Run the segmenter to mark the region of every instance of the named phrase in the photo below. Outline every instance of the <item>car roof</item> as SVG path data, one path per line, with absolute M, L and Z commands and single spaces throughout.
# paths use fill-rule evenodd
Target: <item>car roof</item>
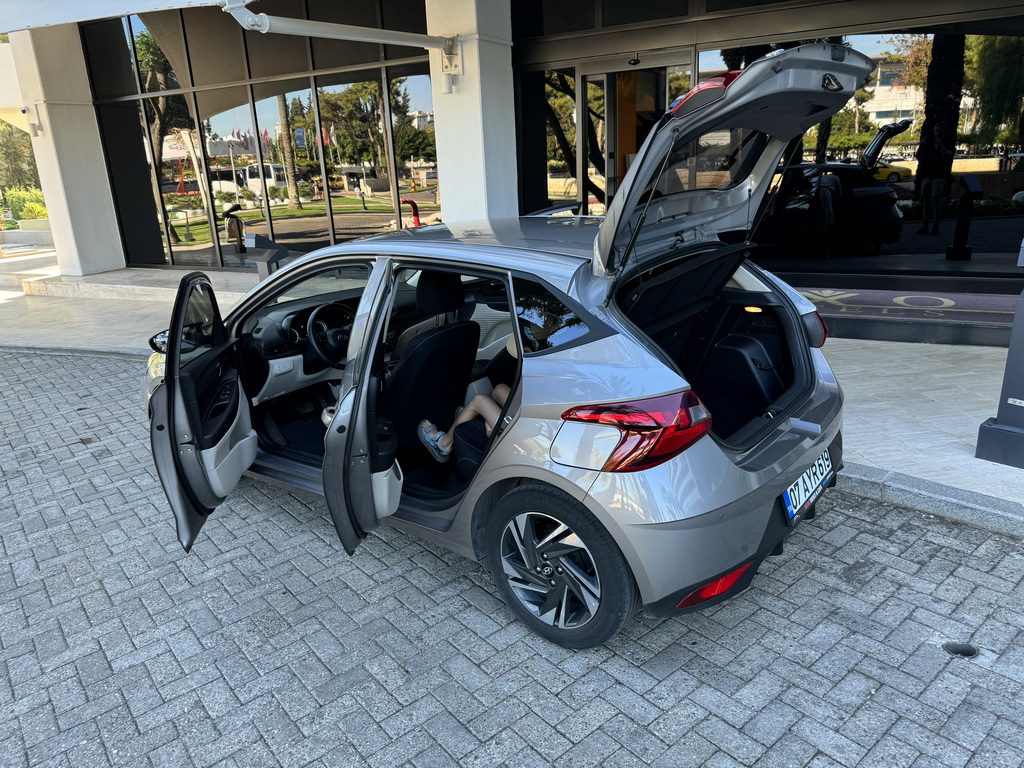
M 391 232 L 367 238 L 361 242 L 385 242 L 392 244 L 412 240 L 420 243 L 443 244 L 459 244 L 476 248 L 499 248 L 542 253 L 568 257 L 574 261 L 580 259 L 588 260 L 592 257 L 594 241 L 602 218 L 590 216 L 550 216 L 546 217 L 526 217 L 503 219 L 485 219 L 457 222 Z
M 340 255 L 367 255 L 394 256 L 445 263 L 454 268 L 484 266 L 494 269 L 525 272 L 547 281 L 562 290 L 572 292 L 572 284 L 592 257 L 595 238 L 601 221 L 599 217 L 553 216 L 476 220 L 394 231 L 326 247 L 305 255 L 287 265 L 284 269 L 300 268 L 309 262 Z

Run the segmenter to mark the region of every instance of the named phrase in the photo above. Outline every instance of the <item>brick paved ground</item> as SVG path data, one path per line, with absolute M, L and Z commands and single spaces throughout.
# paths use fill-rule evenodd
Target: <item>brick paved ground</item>
M 605 648 L 573 653 L 539 641 L 511 619 L 482 567 L 386 528 L 368 539 L 353 558 L 344 556 L 322 504 L 248 480 L 205 528 L 191 555 L 182 553 L 150 461 L 139 362 L 95 357 L 0 353 L 1 538 L 0 542 L 0 762 L 4 765 L 431 765 L 904 766 L 1015 766 L 1024 762 L 1024 557 L 1018 540 L 833 493 L 816 520 L 802 526 L 782 556 L 768 561 L 751 590 L 721 607 L 676 621 L 636 621 Z M 973 660 L 950 656 L 939 647 L 947 639 L 972 641 L 982 650 Z

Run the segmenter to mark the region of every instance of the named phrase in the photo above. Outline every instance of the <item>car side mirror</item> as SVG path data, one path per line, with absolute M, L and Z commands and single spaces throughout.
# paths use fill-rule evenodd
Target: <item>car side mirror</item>
M 165 330 L 151 337 L 148 342 L 151 349 L 158 353 L 166 355 L 168 330 Z

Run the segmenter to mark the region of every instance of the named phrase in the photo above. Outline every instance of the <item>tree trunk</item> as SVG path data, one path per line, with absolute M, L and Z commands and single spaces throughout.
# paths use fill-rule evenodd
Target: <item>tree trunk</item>
M 818 124 L 815 157 L 815 163 L 823 163 L 827 161 L 828 151 L 828 147 L 831 136 L 832 122 L 832 118 L 830 117 Z M 825 44 L 841 45 L 843 41 L 843 36 L 833 36 L 825 39 Z
M 284 161 L 289 209 L 302 209 L 302 205 L 298 195 L 295 164 L 295 151 L 293 145 L 293 138 L 288 109 L 284 94 L 278 94 L 277 99 L 283 135 L 281 143 Z
M 832 122 L 832 118 L 830 117 L 818 124 L 817 129 L 815 156 L 815 162 L 820 164 L 826 162 L 828 158 L 828 147 L 831 135 Z
M 933 39 L 931 59 L 928 68 L 925 96 L 925 117 L 920 134 L 922 138 L 932 136 L 935 124 L 940 122 L 945 123 L 945 129 L 941 137 L 943 143 L 951 152 L 944 170 L 946 177 L 950 174 L 956 144 L 964 75 L 965 34 L 936 34 Z

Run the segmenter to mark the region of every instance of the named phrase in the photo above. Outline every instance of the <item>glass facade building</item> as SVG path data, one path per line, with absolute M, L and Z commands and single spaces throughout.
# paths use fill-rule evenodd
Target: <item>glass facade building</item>
M 402 224 L 399 209 L 409 214 L 411 200 L 425 217 L 439 210 L 427 56 L 423 49 L 260 33 L 246 30 L 217 6 L 146 13 L 80 25 L 106 161 L 129 266 L 155 265 L 251 269 L 268 250 L 265 237 L 297 254 Z M 382 0 L 352 5 L 320 0 L 262 0 L 259 11 L 269 14 L 422 33 L 427 25 L 422 0 Z

